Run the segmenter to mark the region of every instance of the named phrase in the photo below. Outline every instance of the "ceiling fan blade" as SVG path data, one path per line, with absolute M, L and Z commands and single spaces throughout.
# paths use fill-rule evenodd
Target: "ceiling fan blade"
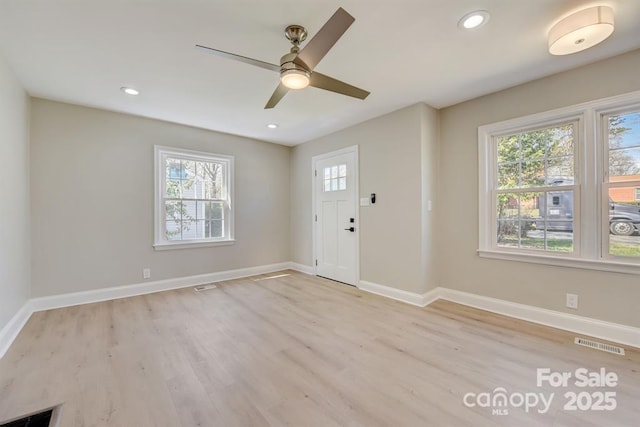
M 262 61 L 231 53 L 216 49 L 200 45 L 195 45 L 195 47 L 206 52 L 230 59 L 236 60 L 242 62 L 259 67 L 269 70 L 273 71 L 280 72 L 280 66 Z
M 360 99 L 364 99 L 371 93 L 369 92 L 317 72 L 313 72 L 310 77 L 310 81 L 309 85 L 318 88 L 334 92 L 340 94 Z
M 289 89 L 281 83 L 280 83 L 265 106 L 264 108 L 266 109 L 270 109 L 275 107 L 282 98 L 288 93 Z
M 305 67 L 309 70 L 313 70 L 316 66 L 338 40 L 356 19 L 340 7 L 334 14 L 305 46 L 300 52 L 294 61 L 298 65 Z

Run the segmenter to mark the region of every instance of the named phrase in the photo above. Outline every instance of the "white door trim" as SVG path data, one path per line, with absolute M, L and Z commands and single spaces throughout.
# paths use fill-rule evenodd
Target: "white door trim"
M 316 262 L 317 258 L 316 247 L 316 223 L 315 219 L 316 211 L 316 189 L 315 180 L 316 162 L 336 156 L 349 153 L 354 153 L 354 179 L 355 183 L 356 219 L 356 252 L 355 257 L 356 263 L 355 268 L 356 278 L 355 287 L 360 281 L 360 237 L 359 190 L 359 148 L 357 144 L 352 146 L 312 157 L 311 173 L 312 195 L 312 208 L 311 217 L 312 239 L 312 253 L 313 257 L 312 261 L 313 271 L 313 275 L 317 275 L 317 269 Z

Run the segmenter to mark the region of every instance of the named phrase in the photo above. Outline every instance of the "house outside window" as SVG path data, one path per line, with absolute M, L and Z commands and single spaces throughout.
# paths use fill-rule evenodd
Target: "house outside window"
M 640 92 L 629 94 L 479 127 L 479 242 L 479 255 L 485 257 L 640 274 L 640 129 Z
M 154 248 L 159 249 L 173 249 L 182 247 L 209 246 L 233 243 L 232 179 L 233 175 L 233 157 L 224 155 L 205 153 L 167 147 L 155 146 L 156 183 L 155 188 L 156 197 L 155 210 L 155 239 Z

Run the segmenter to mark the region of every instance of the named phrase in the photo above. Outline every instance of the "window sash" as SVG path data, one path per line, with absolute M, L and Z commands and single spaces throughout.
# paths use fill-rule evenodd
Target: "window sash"
M 155 151 L 156 184 L 155 225 L 155 247 L 189 245 L 208 243 L 233 242 L 232 185 L 232 177 L 233 157 L 207 153 L 156 146 Z M 184 197 L 167 196 L 167 183 L 171 178 L 167 177 L 167 164 L 168 160 L 183 161 L 189 161 L 197 163 L 213 163 L 221 166 L 220 177 L 222 181 L 219 194 L 214 193 L 214 197 L 195 197 L 191 194 Z M 180 218 L 167 216 L 166 202 L 194 203 L 196 211 L 196 216 L 185 219 L 180 212 Z M 199 203 L 222 203 L 221 218 L 208 218 L 203 213 L 202 218 L 198 215 Z M 209 233 L 214 222 L 221 223 L 221 236 L 211 237 L 201 237 L 199 233 Z M 166 225 L 171 222 L 179 223 L 180 238 L 170 238 L 167 234 L 169 230 Z M 196 226 L 196 233 L 193 238 L 185 237 L 184 223 Z M 200 180 L 193 178 L 197 182 L 211 182 L 215 184 L 215 180 Z M 206 227 L 201 230 L 197 228 L 198 223 Z M 208 232 L 205 222 L 209 224 Z M 187 180 L 180 178 L 181 182 Z
M 490 188 L 488 192 L 490 199 L 488 203 L 491 207 L 489 246 L 492 251 L 552 254 L 561 257 L 578 256 L 580 251 L 580 234 L 578 226 L 580 219 L 579 174 L 579 155 L 580 139 L 582 135 L 580 117 L 573 116 L 564 118 L 557 118 L 489 134 L 485 136 L 488 147 L 488 160 L 490 164 Z M 573 215 L 571 219 L 573 224 L 572 239 L 572 250 L 568 252 L 562 252 L 548 249 L 545 230 L 545 247 L 541 249 L 515 247 L 500 245 L 498 241 L 498 229 L 500 220 L 498 216 L 498 194 L 546 193 L 562 191 L 573 191 Z M 499 167 L 506 164 L 519 164 L 529 161 L 534 160 L 543 162 L 546 183 L 548 170 L 547 164 L 550 160 L 570 157 L 573 161 L 573 184 L 519 186 L 511 188 L 500 188 L 499 175 Z M 573 148 L 573 155 L 548 156 L 547 146 L 544 147 L 544 155 L 535 159 L 523 158 L 520 146 L 523 134 L 547 130 L 565 126 L 572 126 Z M 518 135 L 518 159 L 511 162 L 499 162 L 499 140 L 505 137 Z M 546 214 L 540 218 L 546 225 L 548 220 Z M 518 175 L 518 181 L 522 184 L 522 176 Z M 519 172 L 521 175 L 521 166 L 519 166 Z

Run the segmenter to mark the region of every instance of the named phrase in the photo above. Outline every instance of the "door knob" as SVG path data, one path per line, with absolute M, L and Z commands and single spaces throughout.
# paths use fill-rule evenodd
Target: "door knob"
M 355 232 L 355 227 L 351 227 L 349 228 L 345 228 L 346 231 Z

